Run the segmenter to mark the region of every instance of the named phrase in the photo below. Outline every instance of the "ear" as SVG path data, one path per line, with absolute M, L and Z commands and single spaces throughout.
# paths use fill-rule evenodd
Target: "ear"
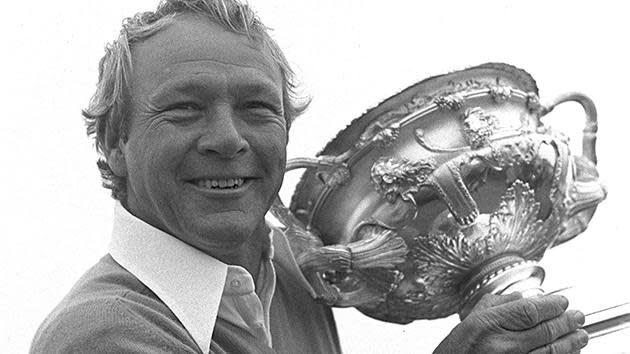
M 123 149 L 124 145 L 119 143 L 116 148 L 111 149 L 107 157 L 107 163 L 116 176 L 121 177 L 127 177 L 127 169 L 125 157 Z

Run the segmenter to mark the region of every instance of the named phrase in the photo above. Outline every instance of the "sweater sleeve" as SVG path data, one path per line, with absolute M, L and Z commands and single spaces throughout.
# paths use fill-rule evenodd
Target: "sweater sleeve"
M 190 336 L 176 320 L 159 311 L 124 297 L 117 296 L 113 298 L 88 301 L 68 307 L 49 317 L 38 331 L 31 346 L 31 353 L 175 353 L 202 353 Z

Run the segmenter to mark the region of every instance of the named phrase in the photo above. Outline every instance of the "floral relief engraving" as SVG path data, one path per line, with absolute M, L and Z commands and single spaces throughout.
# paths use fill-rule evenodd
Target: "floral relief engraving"
M 417 161 L 410 161 L 406 159 L 399 159 L 388 157 L 384 157 L 376 161 L 371 168 L 371 180 L 378 192 L 386 198 L 388 202 L 393 203 L 399 197 L 406 201 L 411 201 L 411 195 L 419 190 L 426 182 L 428 177 L 435 169 L 435 162 L 431 159 L 424 159 Z
M 463 129 L 469 143 L 473 149 L 481 148 L 490 144 L 490 138 L 494 133 L 496 129 L 496 120 L 494 116 L 488 113 L 478 106 L 473 108 L 470 108 L 465 111 L 462 117 Z

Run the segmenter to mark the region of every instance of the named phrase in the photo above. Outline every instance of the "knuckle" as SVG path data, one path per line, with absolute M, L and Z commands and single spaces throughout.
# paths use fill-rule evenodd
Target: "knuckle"
M 522 305 L 522 312 L 523 320 L 528 324 L 532 326 L 537 325 L 540 321 L 540 314 L 538 308 L 535 303 L 530 300 L 525 300 Z
M 554 339 L 558 337 L 556 326 L 554 326 L 553 322 L 550 321 L 542 323 L 539 327 L 540 327 L 540 334 L 545 342 L 549 342 L 554 340 Z
M 588 339 L 588 335 L 584 330 L 579 330 L 571 334 L 563 337 L 551 343 L 537 349 L 531 352 L 537 354 L 549 354 L 568 353 L 579 352 L 586 344 Z
M 560 354 L 561 352 L 559 348 L 556 345 L 550 344 L 538 349 L 533 353 L 540 354 Z
M 472 333 L 479 336 L 486 336 L 490 334 L 490 333 L 494 333 L 495 323 L 494 319 L 486 313 L 480 313 L 478 314 L 473 314 L 465 319 L 462 323 L 466 323 L 466 328 Z
M 566 353 L 562 353 L 558 346 L 554 345 L 551 345 L 550 344 L 548 353 L 551 354 L 564 354 Z

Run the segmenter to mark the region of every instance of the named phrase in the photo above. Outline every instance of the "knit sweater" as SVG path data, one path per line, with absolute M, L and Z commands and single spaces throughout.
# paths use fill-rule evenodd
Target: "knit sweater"
M 69 293 L 47 318 L 36 333 L 30 353 L 201 353 L 199 347 L 174 314 L 156 295 L 132 274 L 122 267 L 108 254 L 82 276 Z M 330 308 L 314 302 L 306 290 L 297 285 L 297 279 L 280 264 L 274 261 L 277 277 L 276 288 L 270 311 L 273 350 L 244 330 L 217 317 L 210 348 L 211 353 L 340 353 L 340 348 L 334 320 Z

